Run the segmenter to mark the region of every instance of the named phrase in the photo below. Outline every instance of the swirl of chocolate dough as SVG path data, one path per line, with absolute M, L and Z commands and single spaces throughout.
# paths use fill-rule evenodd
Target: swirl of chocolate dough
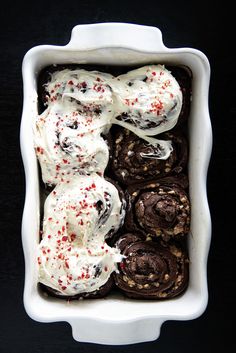
M 130 185 L 140 182 L 164 177 L 168 175 L 177 175 L 183 172 L 187 164 L 188 152 L 187 141 L 183 135 L 179 132 L 170 131 L 159 135 L 161 140 L 170 141 L 172 146 L 172 150 L 169 157 L 166 159 L 162 159 L 161 145 L 153 146 L 133 133 L 126 129 L 118 128 L 115 133 L 110 166 L 111 171 L 120 182 L 126 185 Z
M 144 299 L 166 299 L 175 297 L 181 293 L 186 289 L 188 282 L 188 259 L 186 250 L 179 244 L 171 242 L 162 244 L 152 241 L 148 241 L 142 240 L 142 236 L 134 233 L 128 233 L 121 236 L 117 243 L 117 245 L 124 257 L 121 263 L 119 263 L 119 273 L 114 273 L 115 282 L 118 288 L 127 296 L 131 298 Z
M 115 186 L 118 192 L 119 198 L 121 203 L 120 212 L 120 220 L 121 218 L 120 224 L 118 229 L 114 229 L 113 226 L 110 231 L 106 234 L 105 239 L 108 245 L 113 244 L 114 244 L 115 240 L 117 235 L 116 236 L 117 231 L 120 232 L 124 223 L 125 216 L 126 212 L 126 209 L 127 205 L 125 193 L 123 189 L 116 180 L 112 179 L 109 177 L 105 176 L 105 180 Z
M 168 241 L 172 238 L 178 239 L 181 238 L 189 232 L 190 226 L 190 203 L 188 195 L 183 187 L 186 186 L 186 179 L 185 175 L 180 177 L 167 177 L 162 179 L 134 185 L 127 188 L 126 196 L 128 202 L 125 223 L 125 228 L 129 231 L 142 231 L 143 233 L 152 237 L 156 237 L 161 236 L 163 240 Z

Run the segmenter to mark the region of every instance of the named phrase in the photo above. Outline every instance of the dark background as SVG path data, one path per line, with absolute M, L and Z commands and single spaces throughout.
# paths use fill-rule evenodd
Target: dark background
M 0 42 L 1 46 L 0 59 L 0 146 L 1 164 L 0 220 L 1 224 L 0 237 L 0 353 L 21 353 L 101 352 L 136 352 L 183 353 L 208 352 L 217 349 L 230 353 L 236 351 L 233 328 L 235 301 L 235 246 L 234 205 L 235 193 L 234 189 L 235 163 L 233 158 L 235 149 L 236 92 L 235 85 L 236 76 L 234 51 L 235 47 L 234 12 L 227 2 L 216 2 L 210 5 L 206 2 L 190 1 L 132 1 L 69 1 L 60 2 L 51 1 L 17 2 L 3 1 L 0 10 Z M 24 261 L 21 243 L 21 221 L 24 199 L 24 175 L 19 146 L 19 131 L 22 108 L 22 86 L 21 67 L 23 56 L 31 47 L 42 44 L 64 45 L 69 41 L 71 29 L 78 24 L 110 21 L 127 22 L 156 26 L 162 30 L 165 44 L 170 47 L 191 47 L 199 49 L 208 56 L 212 69 L 209 103 L 214 139 L 213 150 L 208 177 L 208 194 L 212 217 L 213 231 L 208 266 L 209 302 L 207 309 L 199 319 L 183 322 L 166 322 L 162 328 L 160 338 L 153 342 L 127 346 L 106 346 L 76 343 L 72 338 L 70 326 L 66 323 L 41 324 L 31 320 L 25 312 L 22 300 L 24 280 Z

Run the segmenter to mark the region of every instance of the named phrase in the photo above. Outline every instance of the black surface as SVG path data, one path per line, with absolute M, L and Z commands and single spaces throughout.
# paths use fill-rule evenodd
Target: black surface
M 138 3 L 134 1 L 119 2 L 109 1 L 71 1 L 65 2 L 49 2 L 37 1 L 16 3 L 4 1 L 0 9 L 0 43 L 1 47 L 0 60 L 1 79 L 0 88 L 0 118 L 1 192 L 0 205 L 1 209 L 0 252 L 0 353 L 50 353 L 73 352 L 157 352 L 162 353 L 209 352 L 217 348 L 228 353 L 236 351 L 233 327 L 235 302 L 235 223 L 234 219 L 235 201 L 235 162 L 233 158 L 235 149 L 236 94 L 235 83 L 235 49 L 233 9 L 225 1 L 211 4 L 186 1 L 146 1 Z M 42 324 L 31 320 L 25 312 L 22 301 L 24 278 L 24 264 L 20 231 L 24 197 L 24 175 L 19 147 L 19 130 L 22 107 L 22 88 L 21 65 L 24 54 L 32 47 L 41 44 L 65 44 L 69 41 L 71 28 L 77 24 L 111 21 L 130 22 L 156 26 L 162 30 L 165 44 L 170 47 L 193 47 L 201 50 L 208 56 L 212 71 L 209 102 L 213 127 L 214 141 L 213 152 L 208 175 L 208 193 L 212 216 L 213 232 L 208 267 L 209 289 L 209 303 L 206 311 L 200 318 L 185 322 L 167 322 L 163 325 L 160 338 L 155 342 L 119 347 L 82 344 L 73 341 L 69 325 L 65 323 Z

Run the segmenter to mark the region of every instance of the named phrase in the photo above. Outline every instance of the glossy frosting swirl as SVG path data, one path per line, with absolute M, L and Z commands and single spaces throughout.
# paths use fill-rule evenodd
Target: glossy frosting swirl
M 117 271 L 117 262 L 121 261 L 121 256 L 118 250 L 110 247 L 106 244 L 105 239 L 106 235 L 117 230 L 122 223 L 124 215 L 122 204 L 115 186 L 96 174 L 90 177 L 86 176 L 75 177 L 68 183 L 61 183 L 56 186 L 46 200 L 44 208 L 43 230 L 42 239 L 39 246 L 38 256 L 39 270 L 39 281 L 48 286 L 63 294 L 70 295 L 76 295 L 84 292 L 89 293 L 97 290 L 107 282 L 112 272 Z
M 63 70 L 54 72 L 51 76 L 51 80 L 46 85 L 46 91 L 48 92 L 47 101 L 48 106 L 57 102 L 63 102 L 63 104 L 67 102 L 71 105 L 72 101 L 75 109 L 84 115 L 89 117 L 93 116 L 94 120 L 98 119 L 97 122 L 93 121 L 93 127 L 95 128 L 99 126 L 104 132 L 109 124 L 113 115 L 113 111 L 112 107 L 113 103 L 113 94 L 111 84 L 114 78 L 112 75 L 106 73 L 95 71 L 89 71 L 82 69 L 73 70 L 65 69 Z
M 75 175 L 88 174 L 96 172 L 101 175 L 103 174 L 108 162 L 109 152 L 107 144 L 101 135 L 101 129 L 92 124 L 93 119 L 85 117 L 72 109 L 69 103 L 66 116 L 62 113 L 61 103 L 49 108 L 38 118 L 35 133 L 36 153 L 42 169 L 42 178 L 45 184 L 55 185 L 59 182 L 69 179 Z M 65 104 L 62 108 L 65 109 Z
M 117 105 L 117 111 L 122 113 L 120 120 L 123 122 L 119 124 L 134 132 L 141 137 L 143 135 L 152 136 L 171 129 L 176 125 L 182 106 L 182 93 L 179 84 L 169 70 L 162 65 L 148 65 L 129 72 L 127 74 L 121 75 L 117 78 L 118 83 L 114 88 L 116 93 Z

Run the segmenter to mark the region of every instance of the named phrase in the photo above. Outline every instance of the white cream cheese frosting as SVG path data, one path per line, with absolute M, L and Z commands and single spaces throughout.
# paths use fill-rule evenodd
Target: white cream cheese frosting
M 96 290 L 106 283 L 112 272 L 117 271 L 117 262 L 121 261 L 122 257 L 117 249 L 111 247 L 106 244 L 105 239 L 106 235 L 110 232 L 118 229 L 122 223 L 124 216 L 122 205 L 117 189 L 114 185 L 97 175 L 91 176 L 76 176 L 71 179 L 69 183 L 59 183 L 47 198 L 44 207 L 43 230 L 42 239 L 38 248 L 39 281 L 48 286 L 65 295 L 74 295 L 86 292 L 91 292 Z
M 149 65 L 131 71 L 126 74 L 117 77 L 117 84 L 114 86 L 116 113 L 113 118 L 113 123 L 121 126 L 131 131 L 154 146 L 159 146 L 160 153 L 157 159 L 167 159 L 170 155 L 173 149 L 170 141 L 166 141 L 160 140 L 151 136 L 157 135 L 172 128 L 176 125 L 182 106 L 182 100 L 183 100 L 181 88 L 171 72 L 162 65 Z
M 176 125 L 182 106 L 182 93 L 178 83 L 169 70 L 168 70 L 162 65 L 149 65 L 131 71 L 126 74 L 118 76 L 117 79 L 118 84 L 114 85 L 113 88 L 116 94 L 116 107 L 117 111 L 122 113 L 121 119 L 124 123 L 122 126 L 128 129 L 135 127 L 132 131 L 137 133 L 139 135 L 141 134 L 151 136 L 159 134 L 172 128 Z
M 45 86 L 47 94 L 47 109 L 36 118 L 35 135 L 35 148 L 42 170 L 42 180 L 48 184 L 56 184 L 60 181 L 76 174 L 89 174 L 94 172 L 103 175 L 108 162 L 108 148 L 101 135 L 108 132 L 112 124 L 117 124 L 130 130 L 141 138 L 153 145 L 158 145 L 160 149 L 159 159 L 167 159 L 172 151 L 171 142 L 159 140 L 151 136 L 157 135 L 172 128 L 177 122 L 182 105 L 182 93 L 178 83 L 169 70 L 161 65 L 148 65 L 116 77 L 109 74 L 93 71 L 87 71 L 82 69 L 74 70 L 65 69 L 51 74 L 51 80 Z
M 88 71 L 81 69 L 74 70 L 64 69 L 65 70 L 57 71 L 51 75 L 51 80 L 45 86 L 48 96 L 47 105 L 55 104 L 62 101 L 64 103 L 69 102 L 69 103 L 73 102 L 75 110 L 79 111 L 84 115 L 89 116 L 93 115 L 93 122 L 96 126 L 100 125 L 104 132 L 107 128 L 113 115 L 112 104 L 113 106 L 113 96 L 111 88 L 111 83 L 114 77 L 109 74 L 96 71 Z M 95 123 L 96 117 L 98 118 L 99 122 Z
M 93 118 L 84 116 L 77 111 L 68 103 L 63 105 L 59 103 L 53 106 L 48 107 L 38 118 L 36 123 L 34 136 L 35 136 L 36 153 L 42 169 L 42 178 L 44 182 L 50 185 L 56 185 L 59 181 L 67 180 L 76 175 L 95 173 L 103 174 L 108 162 L 109 154 L 108 146 L 106 142 L 101 136 L 101 129 L 99 120 L 93 123 Z M 63 113 L 64 109 L 67 113 Z
M 119 116 L 127 125 L 128 129 L 131 125 L 139 129 L 148 136 L 156 135 L 172 128 L 177 122 L 182 106 L 182 93 L 179 84 L 169 70 L 162 65 L 147 65 L 124 74 L 117 77 L 108 74 L 95 71 L 87 71 L 82 69 L 74 70 L 67 69 L 53 73 L 50 82 L 45 86 L 48 93 L 48 105 L 63 100 L 75 100 L 79 110 L 85 114 L 97 111 L 100 118 L 104 116 L 104 124 L 109 126 L 112 121 Z

